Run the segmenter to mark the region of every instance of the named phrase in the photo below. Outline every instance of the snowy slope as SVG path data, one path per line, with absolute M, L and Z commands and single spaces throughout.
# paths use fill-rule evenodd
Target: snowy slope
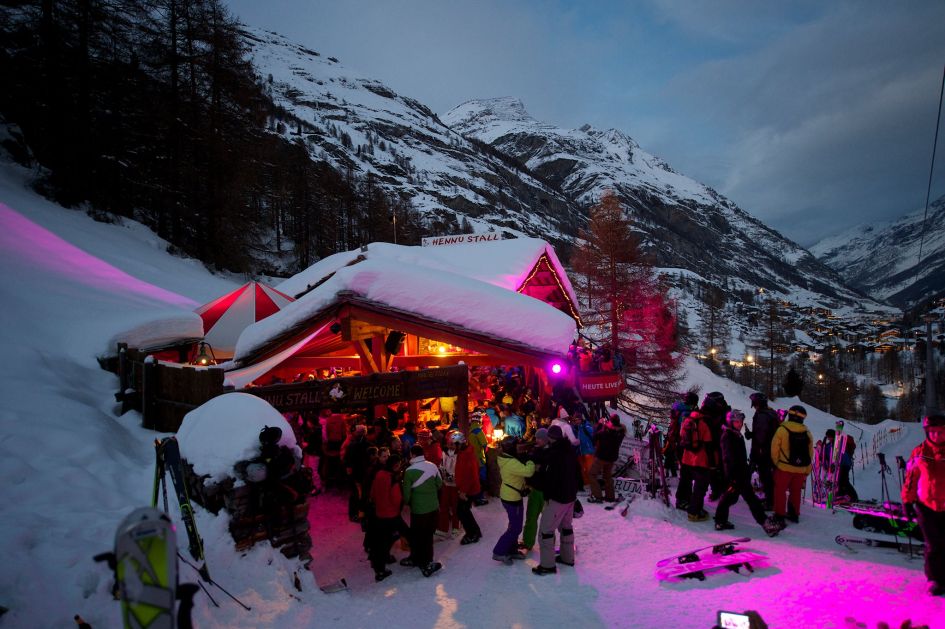
M 320 580 L 345 575 L 352 586 L 348 593 L 325 595 L 316 589 L 311 575 L 304 575 L 301 593 L 292 588 L 292 564 L 271 548 L 260 546 L 242 556 L 234 551 L 226 529 L 227 520 L 197 510 L 212 575 L 253 609 L 247 613 L 221 595 L 216 609 L 200 594 L 193 613 L 198 627 L 370 627 L 580 626 L 585 627 L 710 627 L 718 609 L 758 609 L 771 627 L 844 627 L 848 615 L 873 627 L 881 619 L 897 625 L 906 618 L 938 627 L 945 616 L 945 600 L 925 598 L 921 565 L 893 551 L 862 551 L 854 556 L 832 543 L 837 532 L 851 532 L 849 515 L 802 510 L 802 524 L 769 541 L 749 519 L 743 504 L 733 509 L 734 532 L 755 538 L 748 547 L 770 558 L 753 576 L 715 575 L 705 582 L 665 583 L 653 578 L 654 561 L 681 550 L 730 537 L 648 502 L 635 503 L 627 520 L 589 504 L 586 517 L 575 522 L 579 565 L 551 577 L 535 578 L 528 569 L 534 558 L 507 568 L 490 560 L 491 546 L 504 527 L 504 513 L 496 500 L 476 511 L 485 535 L 481 544 L 461 547 L 456 539 L 436 544 L 436 553 L 446 566 L 434 579 L 424 579 L 417 571 L 394 566 L 394 577 L 376 585 L 361 551 L 361 529 L 347 521 L 343 496 L 326 493 L 313 501 L 314 575 Z M 0 365 L 0 471 L 5 482 L 0 486 L 0 604 L 10 609 L 0 622 L 5 627 L 70 627 L 77 612 L 97 628 L 118 626 L 118 607 L 110 596 L 108 571 L 90 558 L 111 546 L 115 526 L 129 511 L 150 501 L 154 433 L 140 428 L 138 415 L 115 416 L 116 377 L 97 368 L 95 360 L 115 331 L 158 310 L 185 308 L 230 290 L 239 283 L 213 276 L 194 263 L 169 256 L 162 242 L 138 226 L 96 224 L 82 214 L 58 208 L 21 187 L 22 176 L 0 173 L 0 235 L 8 235 L 0 246 L 3 361 Z M 140 282 L 86 285 L 73 267 L 41 263 L 60 254 L 60 240 L 35 240 L 33 254 L 13 246 L 22 221 L 53 232 L 95 259 Z M 733 405 L 746 407 L 748 391 L 689 363 L 687 384 L 723 391 Z M 900 442 L 887 446 L 901 453 L 920 439 L 918 426 L 908 425 Z M 811 408 L 810 424 L 817 435 L 834 419 Z M 857 471 L 857 481 L 875 476 L 876 466 Z M 195 579 L 190 569 L 182 566 L 183 580 Z M 866 438 L 883 427 L 864 427 Z M 129 285 L 140 289 L 130 300 Z
M 398 94 L 378 81 L 360 76 L 335 59 L 290 42 L 278 34 L 244 26 L 244 39 L 251 51 L 251 58 L 275 103 L 288 111 L 304 124 L 286 132 L 291 139 L 303 139 L 312 157 L 328 161 L 343 172 L 351 168 L 361 176 L 373 176 L 374 182 L 396 195 L 407 196 L 436 234 L 453 233 L 465 215 L 476 231 L 486 231 L 491 227 L 561 242 L 566 241 L 581 217 L 570 199 L 507 162 L 477 146 L 442 124 L 434 113 L 416 100 Z
M 930 205 L 927 218 L 923 208 L 894 221 L 872 225 L 862 225 L 823 240 L 811 247 L 811 252 L 826 264 L 842 275 L 849 283 L 874 297 L 898 305 L 903 305 L 945 291 L 945 197 L 941 197 Z M 921 263 L 919 259 L 920 246 L 922 253 Z
M 836 308 L 870 301 L 850 290 L 836 273 L 815 259 L 808 251 L 768 227 L 712 189 L 672 169 L 666 162 L 642 149 L 633 139 L 617 129 L 601 130 L 585 125 L 579 129 L 564 129 L 534 119 L 517 98 L 472 100 L 455 108 L 443 116 L 443 121 L 456 131 L 486 143 L 520 161 L 584 205 L 593 204 L 606 190 L 614 191 L 629 210 L 645 247 L 654 258 L 656 266 L 691 271 L 709 283 L 728 284 L 731 289 L 753 292 L 760 287 L 803 305 L 819 305 Z

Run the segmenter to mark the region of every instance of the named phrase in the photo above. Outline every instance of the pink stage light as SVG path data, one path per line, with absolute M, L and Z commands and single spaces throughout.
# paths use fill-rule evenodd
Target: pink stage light
M 556 375 L 561 373 L 562 369 L 562 365 L 559 363 L 554 363 L 551 368 L 552 373 Z

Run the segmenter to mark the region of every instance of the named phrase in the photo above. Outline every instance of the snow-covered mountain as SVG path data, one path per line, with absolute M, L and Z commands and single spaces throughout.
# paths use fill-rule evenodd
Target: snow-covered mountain
M 616 129 L 600 130 L 587 125 L 577 129 L 565 129 L 535 120 L 515 97 L 468 101 L 444 115 L 443 122 L 468 137 L 475 138 L 524 163 L 529 170 L 560 189 L 586 208 L 606 190 L 613 190 L 631 211 L 644 243 L 658 267 L 686 269 L 709 282 L 727 283 L 732 290 L 753 291 L 760 287 L 781 294 L 798 303 L 818 303 L 834 307 L 862 303 L 863 297 L 847 287 L 839 276 L 803 248 L 761 223 L 716 191 L 672 169 L 666 162 L 642 149 L 633 139 Z
M 513 160 L 465 138 L 442 123 L 434 112 L 418 101 L 400 95 L 377 80 L 360 76 L 335 59 L 291 42 L 277 34 L 244 26 L 243 33 L 251 58 L 275 103 L 295 118 L 281 130 L 288 137 L 303 142 L 315 159 L 324 159 L 343 172 L 350 170 L 373 181 L 397 196 L 409 199 L 428 225 L 444 234 L 456 232 L 465 216 L 475 231 L 485 231 L 492 227 L 515 234 L 538 235 L 560 246 L 568 243 L 583 219 L 577 205 L 555 188 L 540 181 Z
M 928 296 L 945 292 L 945 195 L 930 205 L 926 221 L 924 208 L 891 222 L 869 225 L 862 225 L 823 240 L 811 247 L 811 252 L 839 273 L 851 285 L 879 299 L 901 306 Z M 921 263 L 919 259 L 920 245 L 922 250 Z

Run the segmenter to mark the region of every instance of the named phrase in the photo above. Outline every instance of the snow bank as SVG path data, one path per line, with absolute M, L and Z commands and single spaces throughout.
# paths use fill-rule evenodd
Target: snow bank
M 210 483 L 233 475 L 233 466 L 237 462 L 254 458 L 259 452 L 259 433 L 265 426 L 279 427 L 283 431 L 279 444 L 291 448 L 296 448 L 296 440 L 291 427 L 282 415 L 268 403 L 260 398 L 249 394 L 235 392 L 222 395 L 210 400 L 186 415 L 177 434 L 180 445 L 181 455 L 192 465 L 197 475 L 210 475 Z

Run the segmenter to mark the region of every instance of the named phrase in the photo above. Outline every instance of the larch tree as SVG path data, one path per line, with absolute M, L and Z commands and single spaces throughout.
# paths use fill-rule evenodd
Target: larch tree
M 667 289 L 656 277 L 654 271 L 641 250 L 638 238 L 620 202 L 612 192 L 605 192 L 599 202 L 591 208 L 588 225 L 581 235 L 581 244 L 573 257 L 575 269 L 582 277 L 587 296 L 585 315 L 588 336 L 597 343 L 620 353 L 624 359 L 624 374 L 628 395 L 623 395 L 633 413 L 650 418 L 663 414 L 678 394 L 682 357 L 678 352 L 678 331 L 674 306 L 667 297 Z

